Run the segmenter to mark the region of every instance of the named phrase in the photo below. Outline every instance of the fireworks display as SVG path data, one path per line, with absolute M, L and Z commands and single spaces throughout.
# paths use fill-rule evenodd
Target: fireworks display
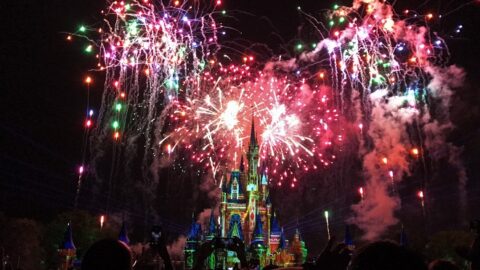
M 309 85 L 292 81 L 286 76 L 280 78 L 268 72 L 250 72 L 249 66 L 237 67 L 233 65 L 227 68 L 220 68 L 220 77 L 214 78 L 209 72 L 203 80 L 207 84 L 201 86 L 202 97 L 190 98 L 185 102 L 177 102 L 170 116 L 175 127 L 160 143 L 169 155 L 179 146 L 190 149 L 192 161 L 202 163 L 216 171 L 218 166 L 232 170 L 239 166 L 240 157 L 247 149 L 251 133 L 250 126 L 255 123 L 255 135 L 258 139 L 261 157 L 259 162 L 269 174 L 271 180 L 280 185 L 285 182 L 294 186 L 299 172 L 312 170 L 329 165 L 331 157 L 324 157 L 324 149 L 329 148 L 335 138 L 329 128 L 330 123 L 336 122 L 338 115 L 335 109 L 331 109 L 326 94 L 320 89 L 311 89 Z M 194 142 L 200 142 L 199 148 L 192 147 Z M 240 80 L 235 80 L 235 74 L 239 74 Z
M 432 113 L 429 104 L 434 101 L 442 108 L 448 108 L 451 88 L 459 85 L 451 77 L 461 81 L 463 72 L 455 67 L 447 67 L 449 52 L 443 37 L 429 29 L 429 24 L 440 17 L 434 14 L 420 14 L 408 9 L 398 14 L 388 2 L 377 0 L 354 0 L 351 7 L 335 5 L 327 14 L 328 21 L 320 21 L 299 8 L 299 12 L 311 22 L 313 33 L 319 38 L 310 47 L 303 41 L 293 46 L 298 56 L 290 59 L 275 57 L 264 63 L 258 63 L 254 54 L 230 55 L 227 48 L 222 47 L 221 37 L 228 28 L 219 23 L 216 18 L 225 14 L 220 1 L 200 5 L 197 1 L 113 1 L 103 12 L 105 24 L 97 29 L 81 26 L 76 33 L 68 36 L 67 41 L 77 36 L 86 37 L 85 53 L 95 55 L 98 60 L 98 70 L 105 73 L 105 85 L 101 107 L 97 116 L 87 107 L 85 129 L 95 128 L 91 135 L 98 139 L 92 149 L 99 149 L 108 138 L 118 144 L 130 144 L 142 137 L 144 169 L 151 170 L 153 164 L 172 164 L 184 171 L 191 169 L 187 165 L 195 163 L 213 174 L 213 179 L 220 180 L 222 174 L 238 167 L 241 157 L 248 146 L 253 122 L 260 150 L 259 166 L 266 172 L 272 185 L 295 187 L 305 173 L 327 171 L 339 154 L 356 155 L 363 161 L 364 180 L 360 184 L 361 203 L 353 206 L 353 222 L 369 233 L 366 238 L 373 238 L 397 221 L 392 213 L 399 206 L 395 186 L 410 169 L 412 163 L 424 161 L 423 157 L 444 141 L 450 125 L 448 114 Z M 352 141 L 358 142 L 356 147 L 347 147 Z M 79 181 L 85 172 L 82 163 Z M 84 81 L 89 85 L 93 79 L 89 77 Z M 460 33 L 461 24 L 453 32 Z M 377 223 L 383 223 L 382 227 L 376 229 Z M 354 136 L 347 135 L 353 130 Z

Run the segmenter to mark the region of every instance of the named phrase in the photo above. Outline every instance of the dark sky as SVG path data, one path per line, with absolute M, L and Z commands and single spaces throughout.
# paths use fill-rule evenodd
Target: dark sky
M 0 210 L 10 215 L 40 218 L 46 220 L 59 211 L 72 208 L 76 179 L 75 169 L 80 159 L 83 131 L 82 123 L 86 102 L 86 92 L 82 81 L 89 69 L 95 65 L 95 60 L 82 54 L 83 43 L 67 43 L 63 32 L 75 31 L 80 24 L 93 24 L 100 21 L 99 11 L 106 5 L 103 0 L 2 0 L 0 4 L 0 102 Z M 321 10 L 329 7 L 335 2 L 327 0 L 225 0 L 225 7 L 238 19 L 233 25 L 242 35 L 232 33 L 232 37 L 267 44 L 278 52 L 280 36 L 287 43 L 297 37 L 298 29 L 305 22 L 297 13 L 297 6 L 301 5 L 303 10 L 317 16 Z M 470 85 L 463 94 L 467 100 L 464 104 L 478 100 L 478 87 L 480 72 L 480 37 L 477 33 L 480 26 L 480 5 L 472 4 L 445 17 L 441 23 L 433 26 L 444 32 L 451 33 L 458 24 L 464 25 L 464 32 L 454 38 L 446 38 L 452 53 L 452 62 L 467 68 Z M 472 177 L 479 177 L 478 168 L 473 165 L 479 161 L 473 149 L 478 149 L 478 119 L 469 119 L 454 133 L 457 143 L 466 147 L 466 162 Z M 401 1 L 401 5 L 422 12 L 446 13 L 462 5 L 460 0 L 430 0 L 422 4 L 417 0 Z M 103 85 L 97 80 L 93 85 L 92 92 L 96 103 Z M 463 110 L 459 110 L 460 118 Z

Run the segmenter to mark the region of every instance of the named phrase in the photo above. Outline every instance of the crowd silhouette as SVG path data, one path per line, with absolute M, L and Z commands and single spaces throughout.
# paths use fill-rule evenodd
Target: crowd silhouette
M 357 249 L 353 249 L 343 243 L 337 243 L 334 236 L 328 242 L 322 252 L 311 261 L 304 264 L 301 268 L 308 270 L 383 270 L 387 269 L 394 270 L 447 270 L 464 269 L 447 260 L 439 259 L 428 262 L 422 255 L 392 241 L 378 241 L 370 243 Z M 158 269 L 158 266 L 147 265 L 141 259 L 133 261 L 132 254 L 128 246 L 118 240 L 105 239 L 95 243 L 89 248 L 84 257 L 81 266 L 81 270 L 148 270 Z M 218 238 L 205 242 L 199 249 L 196 255 L 196 261 L 195 270 L 205 269 L 204 261 L 210 256 L 215 249 L 221 247 L 235 252 L 240 263 L 235 265 L 234 269 L 259 269 L 259 261 L 254 259 L 247 261 L 245 245 L 239 238 L 235 238 L 227 244 Z M 475 233 L 475 239 L 470 247 L 459 247 L 456 252 L 468 262 L 468 270 L 480 270 L 480 220 L 471 221 L 471 228 Z M 163 263 L 162 269 L 174 269 L 164 239 L 160 237 L 150 242 L 150 248 L 154 254 L 161 258 Z M 268 265 L 263 269 L 283 269 L 274 265 Z

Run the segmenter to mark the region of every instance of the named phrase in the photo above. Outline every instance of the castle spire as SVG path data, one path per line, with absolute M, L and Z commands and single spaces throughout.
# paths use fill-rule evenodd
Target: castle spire
M 69 222 L 67 225 L 66 231 L 65 231 L 63 240 L 60 246 L 60 249 L 65 250 L 74 250 L 76 249 L 73 241 L 71 224 Z
M 75 246 L 73 242 L 72 233 L 72 228 L 70 223 L 68 223 L 64 236 L 63 240 L 60 245 L 58 250 L 58 254 L 60 255 L 61 262 L 61 266 L 59 269 L 65 270 L 67 269 L 71 269 L 73 266 L 73 261 L 75 260 L 76 254 L 76 250 Z
M 287 248 L 287 244 L 285 236 L 283 227 L 282 226 L 281 231 L 279 245 L 279 249 L 281 249 L 282 250 Z
M 118 240 L 126 244 L 127 245 L 129 245 L 129 241 L 128 232 L 125 221 L 124 222 L 123 220 L 122 225 L 118 238 Z
M 252 115 L 252 120 L 250 140 L 250 144 L 248 148 L 247 156 L 248 162 L 248 178 L 247 191 L 257 191 L 259 184 L 259 177 L 257 172 L 259 155 L 259 147 L 257 141 L 255 129 L 254 119 Z
M 353 241 L 352 236 L 351 234 L 349 225 L 345 225 L 345 229 L 344 244 L 348 246 L 353 246 Z
M 244 172 L 245 168 L 244 163 L 243 153 L 241 156 L 240 164 L 239 168 L 240 172 Z
M 192 222 L 189 233 L 188 234 L 187 240 L 193 241 L 197 241 L 200 240 L 201 229 L 201 225 L 200 224 L 196 222 L 194 213 L 192 213 Z
M 250 147 L 253 147 L 257 146 L 257 141 L 255 129 L 254 120 L 253 114 L 252 116 L 251 132 L 250 137 Z
M 274 211 L 270 221 L 271 234 L 279 234 L 281 231 L 281 229 L 278 223 L 276 215 L 276 212 Z
M 257 212 L 255 219 L 255 224 L 254 231 L 252 236 L 253 240 L 252 243 L 259 243 L 263 244 L 264 239 L 263 232 L 263 225 L 260 214 L 258 213 Z
M 209 234 L 211 235 L 215 235 L 216 231 L 216 223 L 214 214 L 214 210 L 212 207 L 211 212 L 209 223 Z

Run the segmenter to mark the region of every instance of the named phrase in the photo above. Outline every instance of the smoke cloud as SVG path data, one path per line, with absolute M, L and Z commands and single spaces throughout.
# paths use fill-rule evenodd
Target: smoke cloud
M 167 249 L 170 256 L 173 260 L 183 260 L 184 255 L 183 251 L 186 244 L 187 237 L 183 236 L 178 237 L 173 243 L 167 246 Z
M 424 119 L 426 123 L 424 126 L 425 138 L 425 145 L 434 160 L 447 159 L 450 165 L 457 170 L 459 197 L 460 215 L 460 219 L 465 219 L 465 212 L 467 201 L 467 195 L 466 186 L 468 179 L 466 169 L 461 159 L 462 148 L 447 142 L 447 136 L 454 126 L 450 119 L 450 109 L 452 105 L 452 97 L 456 88 L 463 86 L 465 79 L 465 74 L 464 70 L 454 65 L 446 67 L 430 67 L 426 70 L 432 77 L 428 87 L 432 96 L 438 105 L 436 110 L 426 115 Z
M 407 159 L 408 151 L 405 147 L 405 143 L 408 139 L 406 127 L 418 116 L 418 111 L 406 105 L 407 98 L 396 96 L 389 96 L 387 90 L 378 90 L 369 95 L 372 106 L 371 119 L 368 129 L 368 135 L 373 143 L 372 149 L 363 156 L 363 166 L 366 179 L 366 193 L 365 200 L 351 207 L 355 214 L 349 221 L 355 224 L 366 233 L 362 237 L 366 240 L 374 240 L 379 238 L 390 226 L 395 225 L 398 221 L 395 217 L 395 211 L 400 207 L 400 201 L 395 190 L 395 182 L 401 180 L 402 176 L 409 173 L 409 165 Z

